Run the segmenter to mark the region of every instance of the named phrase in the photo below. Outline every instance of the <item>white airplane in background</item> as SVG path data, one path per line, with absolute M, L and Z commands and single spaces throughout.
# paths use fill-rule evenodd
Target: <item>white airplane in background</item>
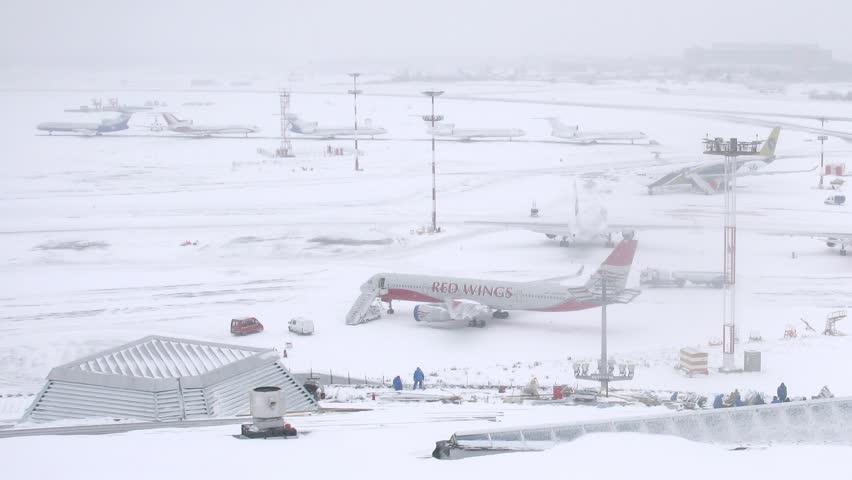
M 354 125 L 350 127 L 341 126 L 329 127 L 319 127 L 317 122 L 309 122 L 301 120 L 295 115 L 290 115 L 288 118 L 290 125 L 290 131 L 301 134 L 316 136 L 325 139 L 332 139 L 338 136 L 355 136 L 356 132 Z M 387 130 L 381 127 L 373 127 L 370 119 L 367 119 L 364 125 L 357 128 L 357 134 L 360 138 L 373 137 L 377 135 L 387 134 Z
M 251 125 L 195 125 L 192 120 L 183 120 L 179 119 L 170 113 L 161 113 L 166 123 L 166 128 L 173 132 L 195 136 L 205 136 L 235 134 L 242 134 L 247 137 L 249 133 L 254 133 L 260 130 L 257 126 Z
M 469 141 L 475 138 L 507 138 L 511 141 L 514 137 L 520 137 L 525 135 L 525 131 L 517 128 L 473 128 L 461 129 L 455 128 L 455 124 L 446 123 L 436 125 L 434 128 L 427 128 L 427 133 L 436 137 L 445 137 L 457 139 L 463 141 Z
M 677 187 L 690 187 L 694 190 L 707 194 L 718 193 L 724 184 L 724 160 L 719 159 L 679 169 L 666 174 L 647 185 L 649 194 L 653 194 L 656 190 Z M 774 127 L 766 140 L 764 140 L 758 155 L 744 155 L 736 158 L 736 177 L 769 174 L 758 171 L 776 159 L 775 152 L 780 134 L 780 127 Z M 770 172 L 773 173 L 795 173 L 793 172 Z
M 132 116 L 132 113 L 123 113 L 115 118 L 104 119 L 99 123 L 67 122 L 45 122 L 37 125 L 37 130 L 47 131 L 51 135 L 55 132 L 67 132 L 88 135 L 100 135 L 104 133 L 119 131 L 125 130 L 129 128 L 128 123 Z
M 509 318 L 508 310 L 551 312 L 565 312 L 599 307 L 604 304 L 629 303 L 641 292 L 625 288 L 638 243 L 636 240 L 622 240 L 584 285 L 572 287 L 563 286 L 555 279 L 526 282 L 499 281 L 482 279 L 410 274 L 384 273 L 375 275 L 361 286 L 361 295 L 347 315 L 346 322 L 351 325 L 365 323 L 367 309 L 377 297 L 388 304 L 388 314 L 394 313 L 392 301 L 423 302 L 414 309 L 415 320 L 430 324 L 435 324 L 482 327 L 486 324 L 483 318 L 490 312 L 492 318 Z M 603 289 L 604 277 L 606 281 L 605 299 Z
M 550 123 L 552 136 L 565 140 L 569 143 L 575 143 L 584 145 L 606 143 L 621 143 L 628 142 L 631 144 L 638 140 L 648 140 L 648 136 L 644 133 L 640 131 L 581 131 L 577 125 L 570 126 L 563 123 L 557 118 L 553 117 L 544 118 Z
M 577 186 L 575 181 L 574 188 L 574 202 L 573 217 L 566 222 L 556 223 L 536 220 L 518 221 L 467 221 L 466 224 L 504 227 L 508 229 L 514 229 L 527 230 L 543 234 L 551 239 L 560 238 L 560 246 L 569 246 L 575 244 L 583 244 L 594 243 L 604 240 L 609 247 L 613 244 L 613 236 L 620 233 L 623 239 L 632 239 L 639 225 L 629 225 L 608 224 L 606 208 L 600 204 L 580 209 Z M 654 228 L 666 228 L 658 226 Z

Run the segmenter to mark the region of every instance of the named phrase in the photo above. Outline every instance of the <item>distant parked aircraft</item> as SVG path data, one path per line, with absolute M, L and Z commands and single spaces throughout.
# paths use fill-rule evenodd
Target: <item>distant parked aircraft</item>
M 694 190 L 709 194 L 718 192 L 724 184 L 724 174 L 725 167 L 724 160 L 719 159 L 683 168 L 670 172 L 647 185 L 648 191 L 651 195 L 660 189 L 681 186 L 691 186 Z M 775 160 L 775 151 L 780 133 L 780 127 L 775 127 L 762 145 L 758 155 L 746 155 L 737 157 L 735 170 L 738 177 L 764 174 L 758 171 Z
M 648 136 L 644 133 L 640 131 L 581 131 L 577 125 L 570 126 L 563 123 L 557 118 L 553 117 L 544 118 L 550 123 L 552 136 L 565 140 L 569 143 L 586 144 L 611 143 L 621 143 L 628 142 L 632 144 L 638 140 L 647 140 Z
M 447 137 L 465 141 L 469 141 L 475 138 L 507 138 L 510 140 L 516 137 L 525 136 L 524 130 L 513 128 L 469 128 L 463 129 L 455 128 L 455 124 L 445 123 L 437 125 L 435 128 L 428 128 L 427 133 L 439 137 Z
M 87 135 L 100 135 L 104 133 L 119 131 L 128 129 L 128 123 L 132 116 L 132 113 L 124 113 L 115 118 L 103 119 L 100 123 L 80 122 L 47 122 L 36 125 L 38 130 L 47 131 L 51 135 L 55 132 L 68 132 Z
M 91 101 L 92 106 L 84 105 L 74 108 L 65 109 L 66 112 L 83 113 L 109 112 L 128 113 L 135 113 L 150 110 L 152 110 L 153 105 L 139 106 L 128 105 L 119 103 L 118 98 L 109 98 L 106 104 L 104 104 L 102 99 L 98 98 L 93 98 Z
M 183 120 L 179 119 L 170 113 L 163 113 L 162 115 L 167 124 L 167 129 L 174 132 L 195 136 L 204 136 L 234 134 L 243 134 L 247 137 L 249 133 L 254 133 L 260 131 L 259 127 L 252 125 L 194 125 L 192 120 Z
M 516 229 L 527 230 L 544 234 L 551 239 L 559 238 L 562 246 L 591 243 L 604 241 L 611 247 L 614 235 L 620 234 L 623 239 L 633 239 L 635 226 L 608 224 L 606 207 L 599 204 L 594 204 L 581 208 L 579 199 L 577 186 L 575 181 L 574 188 L 574 196 L 573 215 L 564 222 L 549 222 L 538 219 L 532 219 L 521 221 L 472 221 L 464 222 L 469 224 L 504 227 L 508 229 Z
M 290 115 L 288 118 L 290 125 L 290 130 L 295 133 L 314 136 L 326 139 L 331 139 L 340 136 L 354 136 L 356 132 L 354 125 L 350 127 L 345 126 L 323 127 L 319 127 L 317 122 L 309 122 L 302 120 L 297 115 Z M 372 126 L 372 122 L 367 118 L 364 125 L 357 128 L 357 135 L 362 138 L 380 135 L 387 133 L 386 129 Z

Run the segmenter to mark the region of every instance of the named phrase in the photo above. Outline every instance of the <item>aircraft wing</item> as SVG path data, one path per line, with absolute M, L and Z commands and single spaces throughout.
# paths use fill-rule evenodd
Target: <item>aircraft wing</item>
M 596 144 L 598 140 L 592 137 L 574 137 L 568 138 L 562 137 L 565 143 L 569 143 L 581 145 L 591 145 Z
M 817 232 L 764 230 L 759 233 L 777 236 L 800 237 L 808 237 L 824 243 L 829 247 L 839 246 L 841 250 L 841 255 L 846 255 L 846 250 L 847 246 L 852 246 L 852 232 Z
M 782 233 L 772 232 L 777 235 L 806 236 L 822 240 L 834 240 L 838 242 L 843 242 L 852 244 L 852 233 L 848 232 L 794 232 Z
M 576 229 L 572 224 L 564 223 L 530 222 L 511 222 L 489 221 L 467 221 L 466 224 L 487 226 L 498 227 L 502 227 L 508 230 L 526 230 L 549 235 L 570 236 L 576 233 Z
M 815 233 L 810 236 L 818 241 L 825 243 L 828 247 L 832 248 L 836 246 L 840 246 L 840 254 L 845 256 L 847 251 L 847 247 L 852 245 L 852 233 Z
M 71 130 L 72 132 L 84 135 L 95 135 L 98 133 L 97 129 L 85 128 L 75 128 Z
M 554 277 L 549 278 L 540 280 L 531 280 L 525 283 L 542 283 L 546 282 L 551 283 L 559 283 L 565 280 L 569 279 L 573 279 L 579 277 L 583 274 L 584 270 L 584 266 L 581 266 L 578 271 L 571 275 L 569 275 Z
M 573 224 L 566 223 L 544 222 L 510 222 L 488 221 L 467 221 L 466 224 L 498 227 L 502 227 L 508 230 L 527 230 L 547 235 L 566 236 L 571 236 L 578 232 Z M 609 224 L 600 231 L 601 235 L 612 233 L 628 233 L 632 234 L 634 231 L 649 230 L 692 230 L 699 229 L 702 227 L 691 225 L 640 224 Z
M 825 241 L 833 241 L 839 243 L 852 244 L 852 234 L 847 233 L 843 234 L 833 233 L 835 234 L 822 234 L 814 235 L 814 238 Z
M 738 173 L 737 176 L 751 176 L 774 175 L 782 174 L 799 173 L 804 173 L 816 171 L 819 166 L 815 165 L 809 169 L 791 170 L 769 171 L 767 172 L 761 171 Z

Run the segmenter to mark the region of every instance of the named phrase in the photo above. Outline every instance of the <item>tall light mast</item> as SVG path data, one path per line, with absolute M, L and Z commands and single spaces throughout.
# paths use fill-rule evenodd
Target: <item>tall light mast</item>
M 609 384 L 614 381 L 632 380 L 634 376 L 634 365 L 620 365 L 618 373 L 615 372 L 615 364 L 610 368 L 610 360 L 608 356 L 607 335 L 607 304 L 609 303 L 607 295 L 607 282 L 609 274 L 608 265 L 604 264 L 602 267 L 599 285 L 595 282 L 591 289 L 595 293 L 598 285 L 600 289 L 601 313 L 601 349 L 597 372 L 588 370 L 588 363 L 584 362 L 580 365 L 575 364 L 575 378 L 579 380 L 589 380 L 599 382 L 601 386 L 601 393 L 608 397 Z
M 720 372 L 737 372 L 735 353 L 736 332 L 735 328 L 736 312 L 736 210 L 736 182 L 739 165 L 737 158 L 742 156 L 759 154 L 760 141 L 746 142 L 739 142 L 735 137 L 726 142 L 720 137 L 704 140 L 705 145 L 704 154 L 724 156 L 724 239 L 723 270 L 724 277 L 723 296 L 723 362 Z
M 362 92 L 357 87 L 357 79 L 360 75 L 360 73 L 355 72 L 347 74 L 353 78 L 353 88 L 347 92 L 353 96 L 354 120 L 354 126 L 355 130 L 354 135 L 355 161 L 355 171 L 360 171 L 359 162 L 358 135 L 358 126 L 357 103 L 357 95 Z
M 432 223 L 431 228 L 432 232 L 438 232 L 436 208 L 436 174 L 435 151 L 435 134 L 434 136 L 435 123 L 443 120 L 444 116 L 435 114 L 435 98 L 445 92 L 441 91 L 424 91 L 423 94 L 431 98 L 431 114 L 422 116 L 424 121 L 430 122 L 431 126 L 431 162 L 432 184 L 432 212 L 431 219 Z
M 824 186 L 824 177 L 825 173 L 824 162 L 824 142 L 829 138 L 824 135 L 820 135 L 816 138 L 820 141 L 821 148 L 820 149 L 820 170 L 819 187 L 821 190 Z
M 279 91 L 280 111 L 280 128 L 281 142 L 278 151 L 276 152 L 276 156 L 281 157 L 290 157 L 294 156 L 292 149 L 291 141 L 288 136 L 288 130 L 290 99 L 290 92 L 286 89 L 282 89 Z

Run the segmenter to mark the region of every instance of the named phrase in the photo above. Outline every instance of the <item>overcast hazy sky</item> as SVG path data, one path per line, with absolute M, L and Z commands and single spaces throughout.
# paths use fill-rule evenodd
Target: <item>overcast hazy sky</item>
M 492 1 L 434 0 L 430 1 L 382 0 L 254 0 L 3 0 L 0 11 L 0 60 L 6 65 L 77 65 L 171 67 L 186 65 L 213 65 L 237 69 L 260 64 L 323 62 L 331 60 L 399 60 L 427 58 L 509 58 L 522 56 L 565 57 L 661 55 L 678 55 L 685 47 L 723 41 L 802 43 L 815 43 L 833 50 L 837 58 L 852 59 L 852 34 L 849 29 L 852 0 L 715 0 L 704 2 L 685 0 L 554 0 Z

